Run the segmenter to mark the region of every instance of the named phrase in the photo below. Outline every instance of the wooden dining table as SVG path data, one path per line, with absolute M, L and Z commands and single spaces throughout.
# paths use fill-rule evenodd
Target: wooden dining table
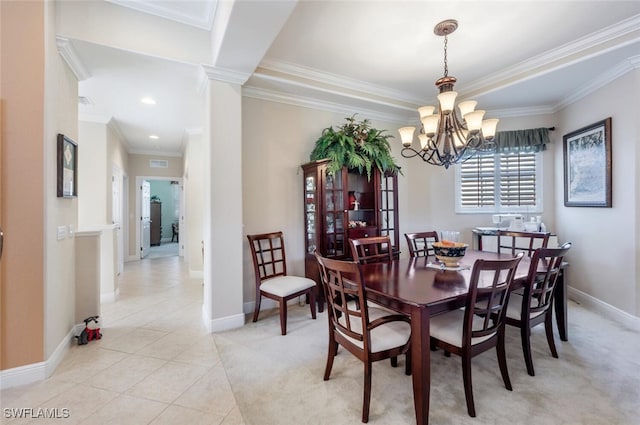
M 410 315 L 411 325 L 411 350 L 414 403 L 417 425 L 428 424 L 429 414 L 430 379 L 430 344 L 429 321 L 432 316 L 459 308 L 465 305 L 472 266 L 477 259 L 510 259 L 512 255 L 480 251 L 467 250 L 459 265 L 468 269 L 458 271 L 435 269 L 427 265 L 434 261 L 434 257 L 400 258 L 388 263 L 375 263 L 362 265 L 363 276 L 368 299 L 391 309 Z M 530 258 L 525 256 L 521 261 L 516 272 L 512 289 L 517 289 L 523 286 L 526 280 L 530 264 Z

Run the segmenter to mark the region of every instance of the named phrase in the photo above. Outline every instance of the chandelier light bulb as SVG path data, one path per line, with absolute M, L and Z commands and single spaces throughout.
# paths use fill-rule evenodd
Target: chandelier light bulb
M 477 110 L 464 115 L 464 119 L 467 125 L 467 129 L 473 133 L 480 131 L 482 127 L 482 122 L 485 112 L 484 110 Z
M 429 140 L 426 134 L 420 133 L 418 136 L 418 137 L 422 151 L 426 151 L 428 146 L 428 142 Z
M 458 93 L 454 91 L 449 91 L 441 93 L 437 96 L 440 105 L 440 109 L 444 114 L 448 114 L 453 111 L 455 103 L 456 98 Z
M 464 117 L 465 115 L 474 111 L 477 104 L 477 101 L 473 100 L 469 100 L 467 101 L 459 102 L 458 107 L 461 116 Z
M 433 137 L 437 131 L 440 118 L 440 115 L 430 115 L 425 117 L 421 119 L 424 129 L 424 133 L 429 137 Z
M 489 140 L 493 140 L 494 136 L 495 137 L 497 126 L 499 119 L 491 118 L 492 119 L 487 119 L 482 122 L 482 134 L 485 139 Z
M 405 147 L 411 146 L 412 143 L 415 130 L 415 127 L 407 126 L 409 127 L 403 127 L 398 130 L 400 134 L 402 143 Z
M 435 110 L 435 106 L 423 106 L 419 108 L 418 107 L 419 116 L 421 120 L 425 117 L 433 114 Z

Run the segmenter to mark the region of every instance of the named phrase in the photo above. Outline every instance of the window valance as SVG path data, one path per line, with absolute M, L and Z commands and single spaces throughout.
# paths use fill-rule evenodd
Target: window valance
M 496 151 L 505 153 L 512 152 L 536 152 L 546 150 L 546 144 L 550 144 L 549 131 L 554 128 L 536 128 L 530 129 L 507 131 L 497 131 L 494 141 L 496 145 Z

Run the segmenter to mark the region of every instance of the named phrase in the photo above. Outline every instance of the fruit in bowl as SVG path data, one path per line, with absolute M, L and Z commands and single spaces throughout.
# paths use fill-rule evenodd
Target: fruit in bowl
M 460 259 L 464 257 L 468 244 L 444 240 L 442 241 L 433 243 L 434 253 L 437 259 L 443 263 L 447 267 L 457 267 Z

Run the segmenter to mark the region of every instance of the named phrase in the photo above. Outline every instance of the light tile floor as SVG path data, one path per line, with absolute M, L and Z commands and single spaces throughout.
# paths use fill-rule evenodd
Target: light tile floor
M 202 321 L 202 280 L 189 279 L 186 265 L 179 257 L 174 256 L 127 263 L 118 281 L 120 293 L 116 302 L 102 305 L 100 324 L 104 338 L 82 346 L 73 345 L 50 379 L 24 386 L 7 389 L 1 392 L 0 404 L 3 409 L 0 422 L 10 424 L 48 423 L 140 425 L 144 424 L 235 425 L 244 424 L 212 335 L 206 331 Z M 68 417 L 64 419 L 20 418 L 7 417 L 5 408 L 58 409 L 59 414 L 68 408 Z

